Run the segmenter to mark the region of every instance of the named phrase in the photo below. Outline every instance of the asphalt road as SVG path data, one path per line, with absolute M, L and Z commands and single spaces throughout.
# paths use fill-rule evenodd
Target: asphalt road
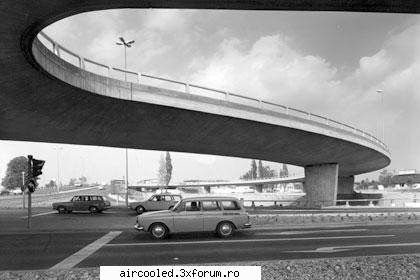
M 101 230 L 62 232 L 35 232 L 9 233 L 5 232 L 0 234 L 0 270 L 25 270 L 82 267 L 97 267 L 101 265 L 164 265 L 218 263 L 291 259 L 319 258 L 332 257 L 407 254 L 420 253 L 420 225 L 413 224 L 401 225 L 361 226 L 350 227 L 350 226 L 286 230 L 277 228 L 267 229 L 254 229 L 238 232 L 230 239 L 219 239 L 213 233 L 197 234 L 180 234 L 171 236 L 166 241 L 153 241 L 147 233 L 139 233 L 129 229 L 125 230 L 113 230 L 109 231 Z M 77 218 L 84 219 L 83 215 Z

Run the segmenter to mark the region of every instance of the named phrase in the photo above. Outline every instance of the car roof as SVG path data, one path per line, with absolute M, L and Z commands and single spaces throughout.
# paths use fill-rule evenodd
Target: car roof
M 223 196 L 199 196 L 197 197 L 192 197 L 184 198 L 183 201 L 190 200 L 197 200 L 201 201 L 206 200 L 239 200 L 235 197 Z

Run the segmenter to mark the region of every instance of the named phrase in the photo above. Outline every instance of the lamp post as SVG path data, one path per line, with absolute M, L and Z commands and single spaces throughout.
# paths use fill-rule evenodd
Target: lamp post
M 130 46 L 136 41 L 132 40 L 128 42 L 127 43 L 123 37 L 119 37 L 120 42 L 116 42 L 116 45 L 123 46 L 124 46 L 124 65 L 125 81 L 127 81 L 127 71 L 126 73 L 127 67 L 127 54 L 126 50 L 128 46 L 128 48 L 132 47 Z M 128 148 L 126 148 L 126 174 L 125 178 L 126 184 L 126 195 L 125 199 L 126 203 L 126 207 L 128 207 Z
M 382 116 L 382 142 L 385 143 L 385 117 L 384 100 L 384 93 L 382 89 L 377 89 L 376 91 L 381 94 L 381 106 L 383 111 Z
M 60 171 L 59 155 L 59 151 L 62 150 L 62 147 L 58 147 L 56 148 L 57 154 L 57 193 L 59 193 L 60 189 L 60 174 L 59 169 Z

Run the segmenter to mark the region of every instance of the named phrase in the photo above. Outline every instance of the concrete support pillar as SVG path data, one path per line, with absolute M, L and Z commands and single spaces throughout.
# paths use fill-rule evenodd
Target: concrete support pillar
M 305 169 L 305 178 L 304 189 L 306 193 L 305 199 L 305 203 L 306 207 L 314 207 L 331 206 L 335 206 L 336 198 L 337 194 L 338 176 L 338 164 L 334 163 L 335 164 L 325 164 L 306 166 Z
M 255 189 L 257 191 L 255 192 L 262 193 L 263 185 L 261 184 L 257 184 L 259 185 L 255 185 Z
M 204 188 L 206 193 L 210 193 L 211 191 L 211 190 L 210 186 L 205 186 Z
M 351 199 L 355 195 L 354 188 L 354 180 L 355 180 L 354 176 L 350 176 L 342 177 L 344 176 L 339 176 L 338 179 L 338 189 L 337 198 L 340 199 L 347 199 L 347 198 Z

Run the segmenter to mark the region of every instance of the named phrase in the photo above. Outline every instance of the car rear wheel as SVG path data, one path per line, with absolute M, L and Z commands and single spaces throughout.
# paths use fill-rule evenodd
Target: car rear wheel
M 93 214 L 93 213 L 97 213 L 98 212 L 98 208 L 95 206 L 90 206 L 89 208 L 89 212 Z
M 59 206 L 58 208 L 57 206 L 57 210 L 59 214 L 63 214 L 67 212 L 66 208 L 63 206 Z
M 137 214 L 139 214 L 139 215 L 143 213 L 144 211 L 145 213 L 145 211 L 144 207 L 140 206 L 139 205 L 136 209 Z
M 225 221 L 220 223 L 219 223 L 216 230 L 218 236 L 222 238 L 226 238 L 232 236 L 232 235 L 234 231 L 234 227 L 232 223 L 230 222 Z
M 167 234 L 168 234 L 168 230 L 164 224 L 160 223 L 156 223 L 151 225 L 149 231 L 152 236 L 152 238 L 161 240 L 166 238 Z

